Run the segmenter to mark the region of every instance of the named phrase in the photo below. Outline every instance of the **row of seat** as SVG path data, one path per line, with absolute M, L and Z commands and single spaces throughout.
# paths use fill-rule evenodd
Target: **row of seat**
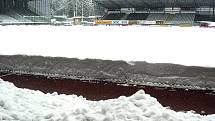
M 23 9 L 8 9 L 4 11 L 5 12 L 0 13 L 0 22 L 5 23 L 6 21 L 6 23 L 10 22 L 8 23 L 15 22 L 45 22 L 50 21 L 47 18 L 41 17 L 36 14 L 33 12 L 29 10 Z
M 20 22 L 31 22 L 31 21 L 25 18 L 24 18 L 22 14 L 20 14 L 20 12 L 15 11 L 17 10 L 10 9 L 7 11 L 7 15 L 8 15 L 13 18 Z
M 195 14 L 175 14 L 175 16 L 172 21 L 171 23 L 175 24 L 186 23 L 193 23 L 195 18 Z
M 156 13 L 150 13 L 152 14 L 146 13 L 132 13 L 128 14 L 122 13 L 111 13 L 107 15 L 102 19 L 107 20 L 139 20 L 156 21 L 163 21 L 167 23 L 172 23 L 176 24 L 185 23 L 193 23 L 195 18 L 195 14 L 189 13 L 184 13 L 172 14 Z
M 211 15 L 198 15 L 200 14 L 196 15 L 194 20 L 197 21 L 210 21 L 215 22 L 215 16 Z
M 0 22 L 4 22 L 2 23 L 7 22 L 17 22 L 17 20 L 12 17 L 9 16 L 4 14 L 0 14 Z
M 132 13 L 128 15 L 126 19 L 129 20 L 146 20 L 148 16 L 148 14 L 146 13 Z
M 146 14 L 142 13 L 132 13 L 128 14 L 122 13 L 111 13 L 106 15 L 102 18 L 105 20 L 123 20 L 121 19 L 126 20 L 146 20 L 146 19 L 148 16 L 147 12 Z
M 146 20 L 149 21 L 155 21 L 156 20 L 161 21 L 165 21 L 167 19 L 168 15 L 168 14 L 154 13 L 153 14 L 149 14 L 149 15 Z
M 111 13 L 106 15 L 102 18 L 104 19 L 107 20 L 121 20 L 123 16 L 127 15 L 124 13 Z

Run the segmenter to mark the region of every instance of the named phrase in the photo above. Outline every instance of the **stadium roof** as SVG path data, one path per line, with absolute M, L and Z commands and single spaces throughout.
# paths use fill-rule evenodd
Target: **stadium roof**
M 173 7 L 199 7 L 203 6 L 212 7 L 215 5 L 215 0 L 95 0 L 98 4 L 106 8 L 112 9 L 127 8 L 156 8 Z

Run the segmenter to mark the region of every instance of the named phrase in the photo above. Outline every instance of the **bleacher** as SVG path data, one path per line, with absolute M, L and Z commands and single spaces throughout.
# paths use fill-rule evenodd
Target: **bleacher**
M 126 20 L 146 20 L 148 16 L 148 13 L 131 13 L 127 16 Z
M 29 10 L 21 9 L 17 9 L 13 10 L 16 11 L 19 15 L 26 16 L 39 16 L 37 14 Z
M 35 22 L 48 22 L 49 20 L 49 18 L 44 16 L 40 16 L 37 14 L 29 10 L 21 9 L 16 9 L 16 12 L 24 18 L 25 20 Z
M 4 13 L 0 14 L 0 22 L 3 23 L 15 23 L 20 22 L 18 23 L 23 22 L 21 23 L 30 22 L 49 22 L 50 19 L 49 18 L 44 16 L 40 16 L 29 10 L 21 9 L 7 9 Z
M 147 21 L 163 21 L 167 24 L 191 24 L 193 23 L 195 18 L 195 14 L 191 13 L 183 13 L 169 14 L 165 13 L 167 14 L 163 13 L 152 13 L 148 16 Z
M 24 18 L 29 20 L 33 22 L 49 22 L 50 20 L 50 18 L 45 16 L 24 16 Z
M 175 14 L 168 14 L 168 16 L 165 22 L 165 24 L 172 24 L 173 19 L 175 18 Z
M 166 21 L 168 17 L 168 14 L 160 13 L 153 13 L 149 14 L 149 16 L 147 17 L 147 21 Z
M 125 0 L 95 0 L 95 4 L 96 3 L 104 9 L 105 14 L 113 12 L 117 13 L 116 12 L 120 13 L 120 14 L 107 14 L 106 19 L 111 20 L 129 20 L 127 21 L 121 21 L 118 23 L 126 23 L 126 22 L 132 25 L 136 24 L 141 25 L 164 25 L 162 24 L 169 25 L 190 26 L 196 26 L 202 23 L 198 21 L 208 21 L 215 22 L 215 3 L 210 1 L 215 1 L 213 0 L 176 0 L 144 0 L 146 1 L 138 0 L 131 0 L 133 1 Z M 125 13 L 125 17 L 123 17 L 119 15 Z M 104 21 L 104 23 L 108 21 Z
M 202 15 L 198 14 L 196 15 L 194 20 L 197 21 L 208 21 L 215 22 L 215 16 L 211 15 Z
M 1 23 L 10 22 L 17 22 L 17 20 L 9 16 L 4 14 L 0 14 L 0 23 L 3 22 Z
M 172 21 L 171 23 L 176 24 L 192 24 L 193 23 L 195 18 L 195 14 L 187 13 L 178 13 L 176 14 L 175 15 L 175 16 Z
M 123 13 L 111 13 L 109 14 L 104 16 L 103 19 L 106 20 L 120 20 L 127 14 Z
M 21 14 L 15 10 L 9 9 L 11 10 L 8 10 L 6 14 L 15 19 L 17 20 L 15 21 L 22 22 L 31 22 L 31 20 L 24 18 L 22 14 Z
M 192 13 L 112 13 L 108 14 L 102 19 L 107 20 L 146 20 L 146 22 L 154 21 L 152 23 L 156 21 L 156 23 L 159 22 L 161 23 L 159 24 L 174 25 L 172 24 L 177 25 L 183 24 L 183 25 L 187 24 L 191 25 L 194 24 L 195 21 L 211 21 L 215 22 L 215 15 L 203 15 Z

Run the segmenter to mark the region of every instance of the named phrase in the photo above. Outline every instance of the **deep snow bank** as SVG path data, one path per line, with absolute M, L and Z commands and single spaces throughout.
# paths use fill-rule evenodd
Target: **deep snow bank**
M 111 121 L 215 121 L 215 115 L 202 116 L 198 114 L 194 114 L 190 112 L 186 113 L 173 111 L 164 107 L 154 98 L 147 94 L 145 94 L 143 90 L 139 91 L 135 94 L 129 97 L 125 97 L 123 96 L 116 99 L 101 101 L 89 101 L 82 97 L 79 97 L 75 95 L 58 95 L 57 93 L 49 94 L 45 94 L 39 91 L 35 91 L 26 89 L 20 89 L 14 86 L 12 83 L 6 82 L 0 79 L 0 120 L 10 120 L 31 121 L 29 120 L 38 121 L 49 121 Z

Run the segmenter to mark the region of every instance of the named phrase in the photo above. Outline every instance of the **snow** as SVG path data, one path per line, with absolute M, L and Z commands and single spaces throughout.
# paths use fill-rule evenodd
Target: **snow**
M 136 65 L 135 62 L 131 61 L 127 61 L 128 64 L 132 66 Z
M 56 92 L 52 94 L 45 94 L 39 91 L 35 91 L 27 89 L 21 89 L 16 87 L 11 83 L 0 80 L 0 120 L 5 120 L 28 121 L 215 121 L 215 115 L 202 116 L 198 114 L 194 114 L 193 112 L 176 112 L 172 110 L 162 106 L 156 99 L 147 94 L 142 90 L 129 97 L 122 96 L 116 99 L 105 100 L 97 101 L 90 101 L 85 99 L 85 98 L 74 95 L 57 94 Z
M 132 26 L 68 26 L 48 26 L 43 25 L 39 26 L 0 26 L 1 43 L 0 54 L 10 55 L 17 54 L 52 56 L 73 57 L 83 59 L 88 58 L 92 58 L 114 60 L 137 61 L 145 61 L 155 63 L 173 63 L 186 65 L 205 66 L 215 67 L 215 57 L 213 52 L 215 51 L 214 45 L 215 45 L 214 37 L 215 29 L 211 28 L 187 27 L 154 27 Z

